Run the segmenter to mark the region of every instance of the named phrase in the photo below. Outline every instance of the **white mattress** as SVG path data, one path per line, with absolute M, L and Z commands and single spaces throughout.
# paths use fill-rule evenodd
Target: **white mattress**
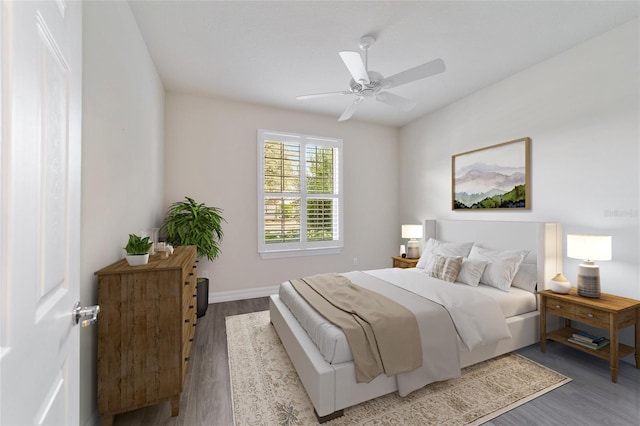
M 311 339 L 316 345 L 327 362 L 335 364 L 353 360 L 352 355 L 345 336 L 341 329 L 332 324 L 313 309 L 306 302 L 295 290 L 288 281 L 280 285 L 279 296 L 306 331 Z M 458 283 L 454 283 L 450 285 L 463 286 L 471 292 L 480 292 L 492 298 L 498 302 L 505 318 L 536 310 L 536 296 L 528 291 L 512 287 L 508 293 L 489 286 L 482 285 L 474 287 Z M 407 269 L 406 272 L 414 272 L 414 269 Z M 422 272 L 415 269 L 416 274 Z

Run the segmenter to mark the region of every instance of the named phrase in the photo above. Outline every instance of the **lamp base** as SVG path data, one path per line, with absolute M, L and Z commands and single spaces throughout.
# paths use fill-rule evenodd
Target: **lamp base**
M 601 293 L 600 288 L 600 280 L 599 267 L 591 262 L 592 263 L 579 264 L 578 270 L 577 291 L 580 296 L 591 298 L 599 298 Z
M 415 259 L 420 257 L 420 246 L 419 241 L 415 240 L 409 240 L 407 246 L 407 250 L 406 257 L 410 259 Z

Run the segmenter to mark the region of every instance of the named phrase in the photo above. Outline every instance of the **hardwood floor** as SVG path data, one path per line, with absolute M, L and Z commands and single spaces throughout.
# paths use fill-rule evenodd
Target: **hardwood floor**
M 640 426 L 640 371 L 629 363 L 621 362 L 618 383 L 611 383 L 608 362 L 554 342 L 548 341 L 546 353 L 541 353 L 538 343 L 517 351 L 530 359 L 572 378 L 572 382 L 533 400 L 490 421 L 485 425 L 597 425 Z M 233 424 L 226 341 L 225 317 L 268 309 L 268 298 L 221 303 L 210 305 L 206 315 L 198 319 L 195 344 L 193 348 L 192 363 L 188 371 L 180 405 L 180 416 L 170 418 L 170 406 L 168 402 L 115 416 L 114 425 L 119 426 L 127 425 L 136 426 L 140 425 L 229 426 Z

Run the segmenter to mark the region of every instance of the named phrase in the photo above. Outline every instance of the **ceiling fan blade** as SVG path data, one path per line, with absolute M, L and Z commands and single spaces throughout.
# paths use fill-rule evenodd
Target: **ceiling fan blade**
M 358 97 L 344 112 L 340 117 L 338 121 L 344 121 L 349 119 L 354 114 L 357 109 L 359 105 L 363 100 L 363 98 L 362 97 Z
M 361 56 L 358 52 L 352 51 L 343 51 L 339 53 L 342 59 L 349 71 L 355 81 L 360 83 L 364 81 L 365 83 L 369 83 L 369 77 L 365 66 Z
M 437 59 L 426 63 L 404 71 L 384 79 L 381 84 L 383 88 L 387 89 L 412 82 L 421 79 L 441 73 L 445 71 L 445 65 L 443 59 Z
M 348 95 L 353 93 L 349 91 L 337 91 L 335 92 L 329 92 L 313 94 L 302 95 L 296 96 L 296 99 L 307 99 L 325 97 L 335 95 Z
M 387 92 L 381 92 L 376 96 L 376 100 L 401 109 L 404 111 L 410 111 L 416 104 L 416 102 L 412 100 Z

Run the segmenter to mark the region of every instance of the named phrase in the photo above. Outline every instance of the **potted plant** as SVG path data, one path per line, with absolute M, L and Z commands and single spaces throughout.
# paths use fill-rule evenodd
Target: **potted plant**
M 127 254 L 126 259 L 130 266 L 136 266 L 148 264 L 149 252 L 153 244 L 148 237 L 143 237 L 133 234 L 129 234 L 128 244 L 124 248 Z
M 222 210 L 216 207 L 207 206 L 203 203 L 198 203 L 186 196 L 184 201 L 175 202 L 167 210 L 163 224 L 160 230 L 170 244 L 177 246 L 182 245 L 196 245 L 198 257 L 205 257 L 212 262 L 220 253 L 220 243 L 223 237 L 222 222 L 227 222 L 222 216 Z M 209 283 L 208 278 L 198 277 L 197 295 L 197 316 L 200 317 L 205 314 L 208 304 L 208 291 Z

